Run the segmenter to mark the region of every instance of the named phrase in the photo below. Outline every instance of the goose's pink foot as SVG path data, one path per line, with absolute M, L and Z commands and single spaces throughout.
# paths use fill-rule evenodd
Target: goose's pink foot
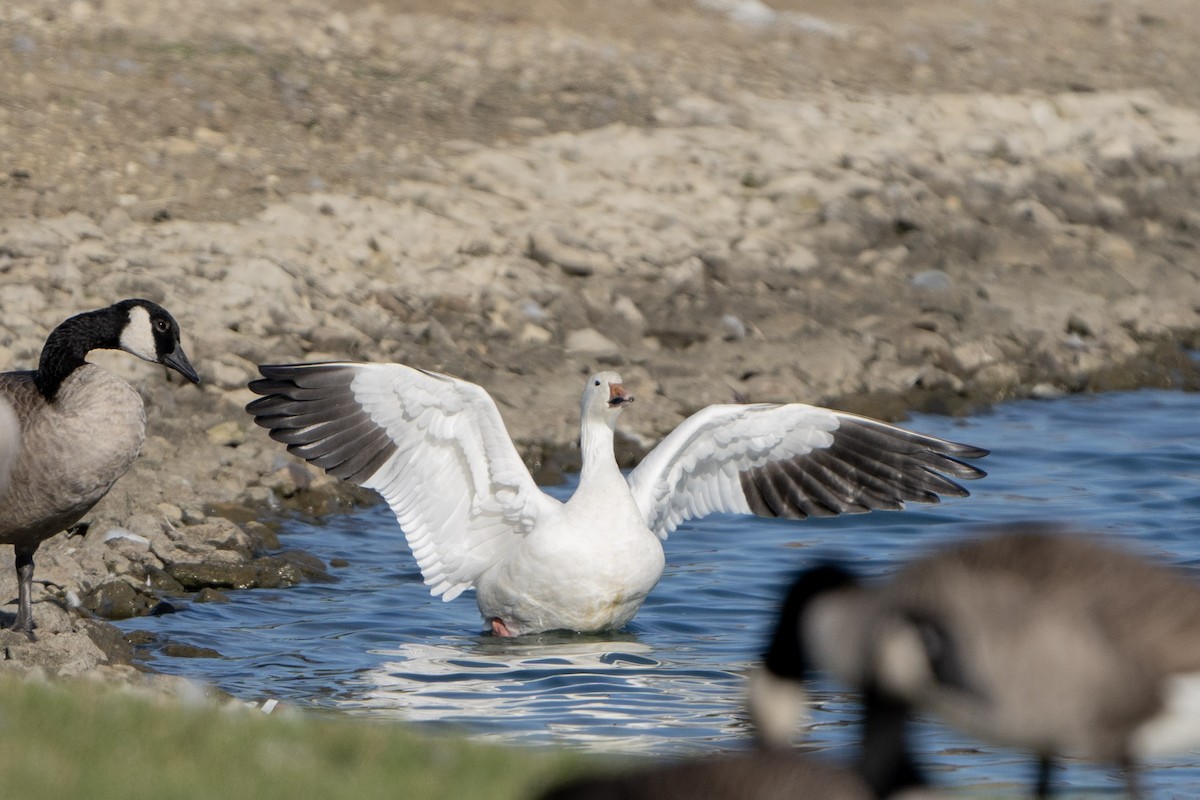
M 492 618 L 490 622 L 493 634 L 502 637 L 513 637 L 517 635 L 508 628 L 500 618 Z

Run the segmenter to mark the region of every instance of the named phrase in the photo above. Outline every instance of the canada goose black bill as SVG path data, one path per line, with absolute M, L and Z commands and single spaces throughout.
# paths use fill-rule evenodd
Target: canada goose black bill
M 165 309 L 149 300 L 129 299 L 105 308 L 79 314 L 61 323 L 47 338 L 36 370 L 0 373 L 0 405 L 8 407 L 19 428 L 18 436 L 5 436 L 0 420 L 0 446 L 5 448 L 10 470 L 6 486 L 0 486 L 0 544 L 13 544 L 19 585 L 18 610 L 12 629 L 32 633 L 31 595 L 34 553 L 42 541 L 74 524 L 98 502 L 133 463 L 144 441 L 145 417 L 141 397 L 129 384 L 85 359 L 95 349 L 121 349 L 145 360 L 164 364 L 195 384 L 200 380 L 181 346 L 179 325 Z
M 1148 561 L 1087 537 L 1037 524 L 1004 528 L 983 539 L 944 549 L 913 562 L 884 584 L 865 586 L 841 568 L 821 567 L 799 576 L 751 696 L 769 737 L 781 738 L 788 729 L 786 716 L 779 713 L 780 688 L 818 668 L 865 692 L 868 723 L 887 702 L 935 712 L 953 725 L 983 739 L 1028 750 L 1038 758 L 1037 795 L 1049 797 L 1051 764 L 1062 755 L 1076 755 L 1122 768 L 1130 795 L 1138 796 L 1137 765 L 1143 757 L 1174 753 L 1200 746 L 1200 586 L 1175 569 Z

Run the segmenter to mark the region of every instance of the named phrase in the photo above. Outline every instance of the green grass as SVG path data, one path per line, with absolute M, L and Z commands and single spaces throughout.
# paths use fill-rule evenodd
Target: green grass
M 526 798 L 593 762 L 576 753 L 488 746 L 449 736 L 429 736 L 400 724 L 314 714 L 266 715 L 257 711 L 148 698 L 130 691 L 82 683 L 40 683 L 5 677 L 0 680 L 0 786 L 5 797 L 58 798 L 182 800 L 186 798 L 323 798 L 493 799 Z

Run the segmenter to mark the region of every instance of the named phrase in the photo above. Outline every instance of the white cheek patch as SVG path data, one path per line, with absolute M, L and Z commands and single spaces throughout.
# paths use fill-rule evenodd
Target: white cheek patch
M 1164 692 L 1164 707 L 1160 713 L 1143 724 L 1135 731 L 1132 740 L 1132 749 L 1139 756 L 1169 755 L 1200 746 L 1200 673 L 1176 674 L 1167 679 Z
M 760 737 L 768 745 L 780 747 L 791 746 L 801 722 L 806 720 L 809 700 L 802 684 L 798 681 L 781 678 L 773 675 L 760 666 L 747 676 L 747 704 L 753 721 Z
M 129 319 L 121 333 L 119 341 L 121 349 L 145 360 L 155 362 L 159 361 L 149 313 L 143 306 L 132 306 L 129 311 Z
M 896 621 L 886 626 L 880 634 L 876 644 L 877 671 L 880 683 L 886 690 L 899 697 L 909 699 L 920 697 L 923 691 L 933 686 L 936 682 L 929 665 L 929 658 L 917 627 L 905 622 Z

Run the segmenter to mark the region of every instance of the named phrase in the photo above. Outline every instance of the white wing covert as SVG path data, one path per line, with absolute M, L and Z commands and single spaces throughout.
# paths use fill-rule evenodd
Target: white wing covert
M 251 383 L 252 390 L 265 396 L 246 406 L 258 424 L 270 430 L 271 437 L 288 444 L 288 450 L 335 475 L 379 492 L 395 513 L 431 593 L 449 601 L 471 586 L 477 577 L 512 551 L 544 511 L 560 503 L 539 490 L 514 447 L 493 400 L 482 388 L 462 380 L 401 365 L 331 362 L 316 364 L 266 365 L 259 368 L 265 378 Z
M 692 415 L 666 437 L 629 475 L 630 488 L 650 527 L 663 540 L 683 521 L 714 513 L 752 513 L 760 516 L 798 518 L 903 508 L 906 501 L 936 503 L 940 496 L 967 496 L 967 491 L 952 479 L 982 478 L 986 473 L 958 459 L 986 456 L 986 450 L 919 434 L 872 419 L 802 404 L 712 405 Z

